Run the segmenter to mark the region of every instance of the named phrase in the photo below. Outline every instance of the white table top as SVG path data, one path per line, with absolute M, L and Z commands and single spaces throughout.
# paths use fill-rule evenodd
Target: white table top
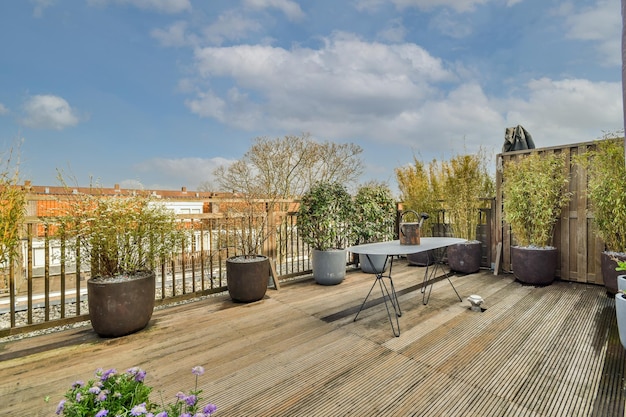
M 346 250 L 356 254 L 383 255 L 404 255 L 422 252 L 445 247 L 456 244 L 467 242 L 466 239 L 447 237 L 422 237 L 420 240 L 420 245 L 401 245 L 399 240 L 390 241 L 365 244 L 347 247 Z

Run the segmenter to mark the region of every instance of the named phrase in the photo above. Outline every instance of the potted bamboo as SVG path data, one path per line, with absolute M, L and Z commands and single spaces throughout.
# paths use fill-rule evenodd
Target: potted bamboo
M 442 181 L 438 164 L 436 160 L 431 161 L 428 166 L 421 161 L 414 157 L 414 164 L 410 166 L 400 167 L 395 170 L 402 203 L 402 210 L 411 210 L 418 213 L 427 213 L 430 217 L 424 221 L 420 232 L 422 237 L 439 236 L 434 229 L 433 220 L 442 209 L 441 198 L 441 185 Z M 410 264 L 420 266 L 427 266 L 431 264 L 435 261 L 435 253 L 431 250 L 407 255 L 407 260 Z
M 386 184 L 372 182 L 359 186 L 354 200 L 356 216 L 354 220 L 356 239 L 356 244 L 361 244 L 392 240 L 394 236 L 394 229 L 397 212 L 396 205 L 390 189 Z M 369 255 L 359 254 L 359 263 L 363 272 L 368 273 L 380 273 L 386 266 L 386 255 Z
M 55 236 L 64 240 L 69 254 L 75 254 L 78 272 L 82 262 L 90 265 L 91 276 L 87 282 L 90 321 L 95 332 L 103 337 L 114 337 L 123 336 L 143 329 L 150 322 L 155 302 L 155 269 L 172 256 L 181 246 L 186 234 L 172 211 L 154 201 L 148 193 L 137 191 L 130 192 L 126 195 L 104 195 L 99 187 L 92 187 L 85 191 L 76 188 L 74 192 L 68 189 L 68 198 L 60 201 L 54 215 L 47 219 L 48 226 Z
M 462 239 L 466 239 L 466 242 L 450 246 L 447 251 L 448 264 L 452 270 L 467 274 L 476 272 L 480 269 L 482 253 L 482 243 L 477 240 L 477 232 L 479 217 L 479 209 L 486 205 L 484 198 L 491 197 L 494 193 L 494 182 L 486 167 L 487 156 L 485 151 L 482 147 L 478 152 L 471 154 L 459 154 L 441 164 L 443 182 L 442 191 L 446 206 L 446 214 L 449 220 L 453 236 Z
M 614 294 L 617 290 L 617 283 L 616 260 L 626 260 L 626 204 L 626 169 L 624 159 L 624 146 L 623 138 L 611 138 L 616 135 L 606 134 L 603 140 L 596 141 L 596 148 L 583 154 L 577 159 L 583 167 L 588 169 L 588 186 L 587 191 L 593 214 L 592 220 L 597 236 L 601 238 L 605 245 L 604 250 L 601 255 L 601 268 L 604 285 L 609 293 Z
M 570 200 L 571 195 L 567 190 L 568 178 L 564 154 L 545 154 L 534 153 L 506 164 L 503 171 L 503 218 L 510 226 L 517 245 L 511 248 L 511 261 L 514 275 L 520 282 L 536 285 L 548 285 L 554 281 L 558 260 L 557 248 L 552 245 L 553 232 L 562 210 Z
M 323 285 L 335 285 L 341 283 L 345 277 L 346 265 L 346 245 L 354 239 L 354 220 L 356 215 L 352 198 L 345 187 L 337 182 L 318 182 L 309 189 L 301 198 L 297 222 L 298 230 L 304 242 L 312 247 L 312 266 L 314 279 L 317 283 Z

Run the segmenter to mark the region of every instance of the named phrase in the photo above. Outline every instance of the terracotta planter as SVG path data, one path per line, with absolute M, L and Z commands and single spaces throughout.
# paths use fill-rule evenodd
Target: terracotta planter
M 480 268 L 482 246 L 480 241 L 469 241 L 467 242 L 453 245 L 447 248 L 447 252 L 448 264 L 451 269 L 455 271 L 468 274 L 477 272 Z
M 229 294 L 232 300 L 238 302 L 250 302 L 259 301 L 265 296 L 269 280 L 270 272 L 269 259 L 265 256 L 258 255 L 254 257 L 247 257 L 239 256 L 228 258 L 226 262 L 227 274 L 227 285 Z
M 91 323 L 95 332 L 102 337 L 117 337 L 127 335 L 145 328 L 151 319 L 155 302 L 155 274 L 151 271 L 145 271 L 132 276 L 116 278 L 106 277 L 90 278 L 87 283 L 88 293 L 88 304 Z
M 617 262 L 612 258 L 615 257 L 621 260 L 626 260 L 626 253 L 610 252 L 605 252 L 607 251 L 601 253 L 601 270 L 603 282 L 606 289 L 610 294 L 615 294 L 618 289 L 617 280 L 617 276 L 623 274 L 623 270 L 619 272 L 614 269 L 617 267 Z
M 340 283 L 344 280 L 346 271 L 346 250 L 340 249 L 333 249 L 323 251 L 317 250 L 313 250 L 312 259 L 312 263 L 313 275 L 316 283 L 323 285 L 335 285 Z
M 511 249 L 511 262 L 514 275 L 520 282 L 533 285 L 549 285 L 554 281 L 558 262 L 558 252 L 556 248 L 537 248 L 513 246 Z

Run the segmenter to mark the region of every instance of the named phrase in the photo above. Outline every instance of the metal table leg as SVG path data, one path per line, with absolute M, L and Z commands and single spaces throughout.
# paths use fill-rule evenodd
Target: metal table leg
M 397 338 L 400 334 L 400 329 L 398 317 L 402 316 L 399 303 L 391 275 L 393 264 L 393 256 L 387 256 L 381 272 L 375 274 L 376 278 L 362 304 L 353 321 L 356 321 L 365 304 L 377 283 L 379 284 L 387 312 L 390 324 L 393 332 Z M 391 305 L 392 305 L 395 317 L 395 327 L 391 310 L 388 304 L 388 298 Z M 391 289 L 391 292 L 384 281 L 384 278 L 388 278 Z M 384 273 L 388 261 L 389 263 L 389 272 L 387 276 Z M 368 260 L 373 265 L 368 255 L 366 255 Z
M 444 247 L 441 253 L 440 259 L 434 261 L 434 268 L 432 268 L 427 264 L 423 280 L 423 285 L 421 289 L 423 296 L 423 305 L 427 305 L 431 294 L 434 283 L 426 284 L 437 277 L 437 271 L 441 269 L 443 273 L 443 271 L 440 267 L 443 263 L 444 258 L 448 247 Z M 462 299 L 451 281 L 448 274 L 446 274 L 446 278 L 453 289 L 458 298 L 462 303 Z

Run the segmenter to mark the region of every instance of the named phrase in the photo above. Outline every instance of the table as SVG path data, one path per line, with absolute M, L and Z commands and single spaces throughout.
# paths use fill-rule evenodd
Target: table
M 375 280 L 353 321 L 356 321 L 365 304 L 377 283 L 379 284 L 393 333 L 397 338 L 400 334 L 399 318 L 402 314 L 397 296 L 391 275 L 394 256 L 407 255 L 437 249 L 443 249 L 440 259 L 436 260 L 433 267 L 427 266 L 424 274 L 422 292 L 424 306 L 428 303 L 435 275 L 439 268 L 448 246 L 466 242 L 465 239 L 445 237 L 422 237 L 419 245 L 401 245 L 399 240 L 356 245 L 346 248 L 351 253 L 367 255 L 369 261 L 369 255 L 386 255 L 385 263 L 382 271 L 375 274 Z M 461 302 L 462 300 L 448 276 L 446 277 Z M 391 310 L 389 304 L 393 307 L 395 319 L 395 327 Z M 384 272 L 389 261 L 389 270 L 387 276 Z M 385 277 L 389 280 L 389 289 L 385 283 Z

